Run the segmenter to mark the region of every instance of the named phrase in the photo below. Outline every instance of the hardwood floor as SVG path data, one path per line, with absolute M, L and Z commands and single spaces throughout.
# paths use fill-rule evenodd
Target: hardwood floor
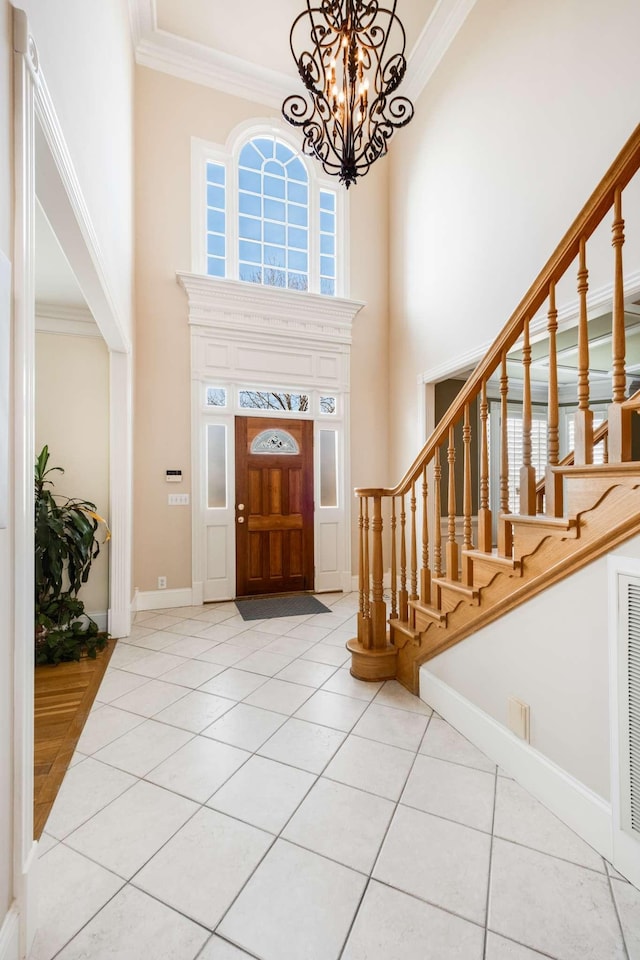
M 116 642 L 113 638 L 95 660 L 84 659 L 77 663 L 64 663 L 57 666 L 38 666 L 35 671 L 34 777 L 34 839 L 39 839 L 75 749 Z

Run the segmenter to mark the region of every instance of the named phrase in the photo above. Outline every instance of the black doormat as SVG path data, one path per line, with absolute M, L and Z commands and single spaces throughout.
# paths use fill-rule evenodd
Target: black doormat
M 245 621 L 261 619 L 278 618 L 331 612 L 330 609 L 312 595 L 297 595 L 295 596 L 271 597 L 235 600 L 236 605 L 240 614 Z

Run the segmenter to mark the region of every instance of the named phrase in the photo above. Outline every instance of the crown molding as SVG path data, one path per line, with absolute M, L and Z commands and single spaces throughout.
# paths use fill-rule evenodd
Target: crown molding
M 35 311 L 36 331 L 61 335 L 76 336 L 103 339 L 102 335 L 89 309 L 84 307 L 69 305 L 41 302 L 36 303 Z
M 284 337 L 347 344 L 351 343 L 351 331 L 353 320 L 364 305 L 362 302 L 283 289 L 190 273 L 180 272 L 176 278 L 187 294 L 189 305 L 189 325 L 224 328 L 240 335 L 267 333 Z
M 292 83 L 296 82 L 291 76 L 221 52 L 207 46 L 158 29 L 155 0 L 129 0 L 130 21 L 136 62 L 140 65 L 258 103 L 280 108 L 283 101 L 292 91 Z M 439 0 L 408 58 L 408 66 L 402 92 L 414 101 L 427 84 L 477 0 Z

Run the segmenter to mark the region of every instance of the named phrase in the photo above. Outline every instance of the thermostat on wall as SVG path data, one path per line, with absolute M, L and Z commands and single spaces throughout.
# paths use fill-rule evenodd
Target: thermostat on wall
M 166 470 L 166 482 L 182 482 L 182 470 Z

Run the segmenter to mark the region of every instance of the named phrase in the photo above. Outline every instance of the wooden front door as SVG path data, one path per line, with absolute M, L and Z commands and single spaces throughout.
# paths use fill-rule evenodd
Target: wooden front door
M 236 595 L 243 596 L 312 590 L 314 586 L 313 422 L 301 421 L 264 418 L 236 417 Z

